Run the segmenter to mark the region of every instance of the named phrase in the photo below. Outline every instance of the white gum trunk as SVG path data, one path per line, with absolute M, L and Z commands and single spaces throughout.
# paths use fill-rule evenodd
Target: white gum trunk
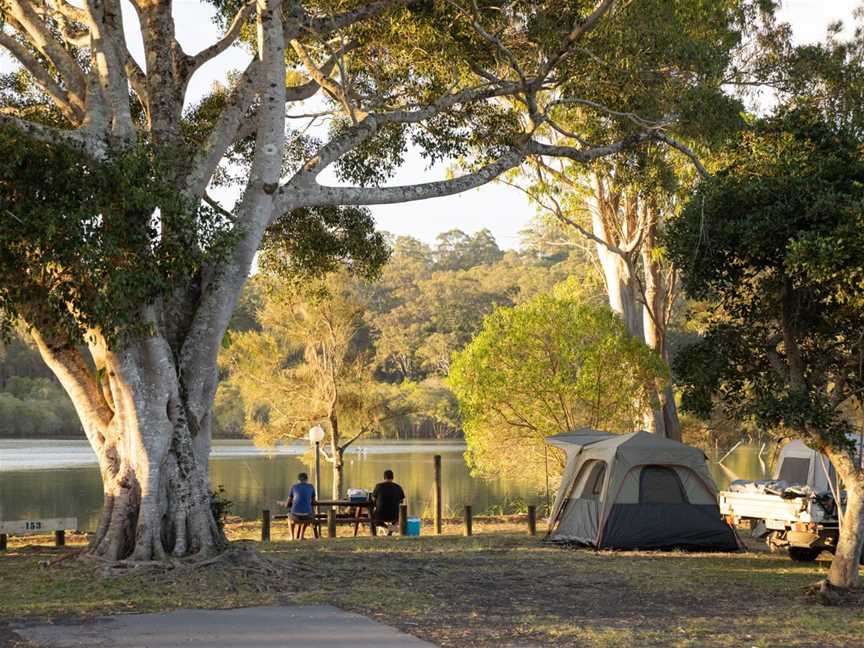
M 661 263 L 656 257 L 655 250 L 657 231 L 659 224 L 659 216 L 655 215 L 646 219 L 648 223 L 641 249 L 644 276 L 643 325 L 643 338 L 646 344 L 657 352 L 668 366 L 669 360 L 667 340 L 667 330 L 670 307 L 669 301 L 671 297 L 663 279 Z M 651 414 L 653 432 L 674 440 L 681 441 L 681 430 L 674 393 L 670 382 L 657 385 L 657 402 Z
M 340 448 L 337 448 L 333 465 L 333 480 L 332 495 L 333 499 L 341 499 L 344 492 L 343 484 L 344 476 L 344 449 Z
M 116 354 L 94 347 L 96 362 L 104 361 L 103 380 L 105 397 L 114 414 L 103 428 L 91 419 L 87 436 L 99 461 L 104 493 L 104 506 L 97 529 L 90 543 L 90 552 L 110 560 L 160 560 L 168 556 L 208 555 L 224 547 L 225 539 L 217 526 L 210 507 L 210 491 L 206 467 L 193 452 L 193 438 L 186 417 L 187 405 L 182 402 L 173 355 L 166 341 L 160 337 L 151 337 Z M 69 394 L 79 411 L 88 408 L 84 395 L 73 392 Z
M 642 339 L 640 308 L 637 299 L 638 290 L 632 268 L 626 259 L 620 254 L 611 250 L 608 246 L 598 242 L 596 248 L 603 273 L 606 286 L 609 305 L 612 310 L 620 315 L 628 332 Z M 609 232 L 607 232 L 598 209 L 592 209 L 592 226 L 595 236 L 614 245 Z
M 601 178 L 595 177 L 593 184 L 593 196 L 590 202 L 593 232 L 598 257 L 603 273 L 610 308 L 620 316 L 628 332 L 659 353 L 667 364 L 666 331 L 669 296 L 662 279 L 661 265 L 655 256 L 655 241 L 658 224 L 657 215 L 647 211 L 647 207 L 610 193 Z M 659 383 L 649 389 L 651 405 L 643 414 L 643 425 L 646 430 L 671 439 L 681 440 L 681 430 L 672 385 Z M 641 283 L 636 275 L 640 255 L 644 278 Z
M 341 499 L 343 492 L 344 462 L 344 457 L 345 449 L 342 445 L 338 417 L 335 412 L 332 412 L 329 420 L 330 428 L 330 437 L 332 464 L 332 498 L 337 500 Z

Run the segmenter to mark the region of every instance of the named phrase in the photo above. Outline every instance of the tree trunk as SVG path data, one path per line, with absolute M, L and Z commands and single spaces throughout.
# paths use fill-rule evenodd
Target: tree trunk
M 861 470 L 843 470 L 844 461 L 837 461 L 829 454 L 845 486 L 846 492 L 846 505 L 842 520 L 839 538 L 827 579 L 831 585 L 841 588 L 851 588 L 859 585 L 859 566 L 864 545 L 864 475 Z
M 150 337 L 116 352 L 112 351 L 94 333 L 91 351 L 96 362 L 99 385 L 95 390 L 85 389 L 81 380 L 82 368 L 92 379 L 92 373 L 74 347 L 53 344 L 34 330 L 34 337 L 41 353 L 66 388 L 78 413 L 99 463 L 103 484 L 104 504 L 96 532 L 90 543 L 89 552 L 108 559 L 161 560 L 167 556 L 209 555 L 223 548 L 227 541 L 217 525 L 210 506 L 211 496 L 206 467 L 207 457 L 198 457 L 193 449 L 198 423 L 186 417 L 190 407 L 183 400 L 173 352 L 162 337 Z
M 344 460 L 344 448 L 340 447 L 336 447 L 334 451 L 333 476 L 333 484 L 332 493 L 333 499 L 341 499 L 343 492 Z
M 609 250 L 599 243 L 596 247 L 607 289 L 608 302 L 611 309 L 620 315 L 628 332 L 638 338 L 643 340 L 642 323 L 640 309 L 637 298 L 637 289 L 632 269 L 626 260 L 616 253 Z
M 344 447 L 342 447 L 338 419 L 336 414 L 332 413 L 329 420 L 331 431 L 330 438 L 332 462 L 332 498 L 337 500 L 340 499 L 343 491 Z
M 656 238 L 661 216 L 655 212 L 644 219 L 648 222 L 641 249 L 641 253 L 644 273 L 643 339 L 647 345 L 656 351 L 665 363 L 669 366 L 669 357 L 667 341 L 667 331 L 670 308 L 671 291 L 675 281 L 675 274 L 671 275 L 669 288 L 663 280 L 661 263 L 656 254 Z M 657 403 L 651 414 L 652 432 L 673 440 L 681 441 L 681 430 L 674 393 L 670 381 L 663 385 L 657 384 Z

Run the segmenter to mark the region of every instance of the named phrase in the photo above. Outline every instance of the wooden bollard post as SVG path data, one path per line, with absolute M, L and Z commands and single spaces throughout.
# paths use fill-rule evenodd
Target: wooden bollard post
M 328 537 L 335 538 L 337 533 L 336 524 L 336 508 L 330 507 L 327 512 L 327 519 Z
M 0 534 L 0 551 L 5 551 L 7 548 L 7 534 Z
M 61 547 L 65 546 L 65 530 L 55 530 L 55 547 Z
M 464 512 L 464 520 L 465 528 L 464 532 L 465 536 L 473 536 L 473 524 L 472 509 L 471 505 L 466 505 Z
M 266 509 L 262 511 L 261 541 L 262 542 L 269 542 L 270 540 L 271 522 L 270 511 Z
M 400 536 L 407 536 L 407 510 L 408 508 L 406 504 L 401 504 L 399 508 L 399 530 Z
M 528 523 L 529 533 L 532 537 L 536 535 L 536 506 L 532 505 L 528 505 Z
M 442 485 L 441 481 L 442 465 L 442 459 L 441 455 L 434 455 L 434 523 L 435 533 L 440 535 L 442 532 Z

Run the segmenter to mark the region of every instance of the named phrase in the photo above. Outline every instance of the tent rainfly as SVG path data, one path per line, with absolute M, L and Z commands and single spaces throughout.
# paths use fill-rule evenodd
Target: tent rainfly
M 642 431 L 621 435 L 585 429 L 547 437 L 548 443 L 565 451 L 567 457 L 566 466 L 550 519 L 549 540 L 610 549 L 680 549 L 710 551 L 733 551 L 738 549 L 734 532 L 722 519 L 718 508 L 716 487 L 708 470 L 704 454 L 696 448 Z

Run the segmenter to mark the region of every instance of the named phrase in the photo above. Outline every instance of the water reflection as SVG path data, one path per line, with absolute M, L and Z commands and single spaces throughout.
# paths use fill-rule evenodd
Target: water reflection
M 437 445 L 428 443 L 370 444 L 365 445 L 365 451 L 348 454 L 345 470 L 345 487 L 371 488 L 379 481 L 385 469 L 392 469 L 408 497 L 409 510 L 416 514 L 431 514 L 433 498 L 433 454 L 442 454 L 443 504 L 445 510 L 457 515 L 465 504 L 471 504 L 476 513 L 503 508 L 512 508 L 516 501 L 542 504 L 546 498 L 526 483 L 501 479 L 486 481 L 471 478 L 464 462 L 461 446 L 452 443 Z M 38 457 L 43 448 L 18 446 L 16 450 L 29 451 L 31 465 L 42 465 L 46 469 L 0 470 L 0 519 L 13 520 L 31 517 L 78 517 L 81 529 L 94 529 L 102 502 L 101 482 L 95 465 L 76 465 L 60 468 L 52 467 L 62 462 L 65 449 L 76 462 L 82 462 L 82 445 L 65 442 L 53 446 L 48 462 L 38 464 Z M 244 449 L 236 442 L 217 445 L 211 464 L 211 480 L 214 485 L 224 485 L 227 499 L 233 500 L 233 513 L 248 519 L 257 518 L 263 508 L 276 509 L 275 501 L 285 497 L 298 472 L 304 471 L 314 478 L 314 467 L 306 457 L 292 451 L 271 455 L 256 453 L 252 456 L 241 456 L 255 451 L 247 445 Z M 771 452 L 767 449 L 762 455 L 764 463 L 760 462 L 758 446 L 741 446 L 726 459 L 723 467 L 713 461 L 708 462 L 718 487 L 725 488 L 734 478 L 757 479 L 768 477 Z M 329 466 L 322 463 L 322 492 L 329 497 L 331 485 Z M 8 464 L 11 451 L 5 441 L 0 450 Z
M 709 467 L 712 475 L 719 489 L 727 489 L 732 480 L 739 479 L 755 480 L 770 478 L 776 454 L 776 446 L 768 444 L 761 446 L 753 444 L 741 444 L 724 458 L 722 454 L 723 464 L 717 463 L 714 457 L 709 457 Z
M 454 443 L 436 444 L 425 443 L 369 444 L 346 457 L 344 486 L 371 489 L 380 480 L 385 469 L 392 469 L 407 495 L 409 508 L 414 514 L 431 514 L 433 498 L 433 454 L 442 454 L 443 508 L 455 514 L 467 503 L 478 513 L 518 501 L 540 502 L 540 498 L 529 484 L 502 480 L 483 481 L 471 478 L 463 458 L 464 447 Z M 54 459 L 45 469 L 0 470 L 0 519 L 12 520 L 30 517 L 55 517 L 76 516 L 83 530 L 95 528 L 102 503 L 101 484 L 96 466 L 77 466 L 51 469 Z M 306 471 L 314 480 L 314 467 L 307 457 L 285 452 L 272 455 L 237 456 L 241 453 L 236 442 L 217 446 L 211 464 L 211 483 L 225 486 L 225 496 L 233 502 L 232 513 L 248 519 L 257 518 L 263 508 L 276 509 L 276 500 L 285 498 L 299 471 Z M 322 462 L 322 492 L 329 497 L 332 483 L 329 465 Z

